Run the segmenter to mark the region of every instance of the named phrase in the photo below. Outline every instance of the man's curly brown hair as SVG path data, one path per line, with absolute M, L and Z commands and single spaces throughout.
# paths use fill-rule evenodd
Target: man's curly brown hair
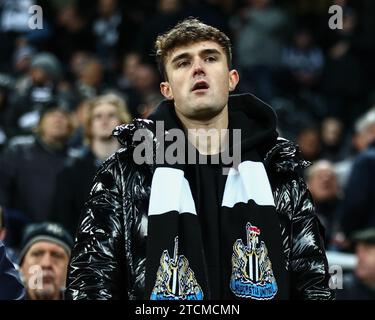
M 156 57 L 158 68 L 163 78 L 167 81 L 167 76 L 165 66 L 165 61 L 168 56 L 175 48 L 202 41 L 214 41 L 222 47 L 226 55 L 229 69 L 231 67 L 232 59 L 231 42 L 227 35 L 226 35 L 217 28 L 207 25 L 195 18 L 189 17 L 181 22 L 165 33 L 157 37 L 155 44 Z

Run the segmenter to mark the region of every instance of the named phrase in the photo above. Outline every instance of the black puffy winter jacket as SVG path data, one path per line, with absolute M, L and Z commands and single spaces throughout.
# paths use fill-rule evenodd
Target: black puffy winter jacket
M 132 150 L 136 145 L 132 138 L 137 129 L 149 129 L 149 142 L 157 144 L 152 121 L 136 119 L 132 124 L 118 127 L 114 132 L 124 147 L 107 160 L 97 172 L 92 189 L 80 222 L 68 272 L 66 299 L 144 299 L 148 201 L 150 194 L 154 165 L 135 165 L 132 156 Z M 291 281 L 291 291 L 290 296 L 294 299 L 334 299 L 334 294 L 328 285 L 329 277 L 327 260 L 325 255 L 321 225 L 316 215 L 311 196 L 300 172 L 308 163 L 300 157 L 297 146 L 292 142 L 279 138 L 263 153 L 264 163 L 271 185 L 282 232 L 284 256 Z M 264 107 L 260 101 L 248 95 L 245 99 L 247 105 L 246 112 Z

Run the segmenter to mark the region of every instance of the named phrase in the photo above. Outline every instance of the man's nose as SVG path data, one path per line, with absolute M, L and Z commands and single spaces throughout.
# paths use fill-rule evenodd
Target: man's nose
M 202 59 L 197 59 L 194 61 L 193 70 L 193 75 L 195 76 L 205 74 L 205 70 L 204 68 Z
M 52 258 L 50 254 L 44 254 L 40 262 L 40 265 L 43 267 L 47 267 L 51 266 L 52 262 Z

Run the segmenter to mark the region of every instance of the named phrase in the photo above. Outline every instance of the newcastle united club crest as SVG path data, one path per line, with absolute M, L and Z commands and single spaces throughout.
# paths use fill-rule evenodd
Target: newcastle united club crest
M 178 237 L 175 238 L 174 253 L 172 260 L 167 250 L 164 250 L 161 257 L 158 272 L 157 270 L 156 282 L 150 298 L 152 300 L 203 300 L 203 293 L 201 288 L 195 278 L 194 272 L 190 269 L 188 260 L 182 255 L 178 255 Z
M 269 258 L 267 249 L 263 241 L 259 242 L 260 229 L 248 222 L 246 226 L 247 240 L 246 246 L 244 245 L 242 239 L 237 239 L 233 246 L 232 265 L 232 272 L 230 286 L 231 291 L 238 297 L 260 300 L 266 300 L 273 299 L 276 294 L 278 289 L 275 277 L 274 276 L 271 262 Z

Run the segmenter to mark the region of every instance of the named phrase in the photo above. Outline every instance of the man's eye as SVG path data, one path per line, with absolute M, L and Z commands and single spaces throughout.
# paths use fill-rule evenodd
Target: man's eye
M 64 255 L 60 253 L 53 253 L 51 254 L 53 258 L 58 259 L 63 259 L 64 257 Z
M 212 56 L 208 56 L 208 58 L 207 56 L 205 60 L 208 62 L 213 62 L 217 60 L 216 57 Z
M 180 68 L 181 67 L 185 67 L 189 65 L 189 61 L 182 61 L 178 63 L 178 67 Z
M 31 255 L 34 257 L 40 257 L 43 253 L 40 251 L 35 251 L 34 253 L 33 251 Z

